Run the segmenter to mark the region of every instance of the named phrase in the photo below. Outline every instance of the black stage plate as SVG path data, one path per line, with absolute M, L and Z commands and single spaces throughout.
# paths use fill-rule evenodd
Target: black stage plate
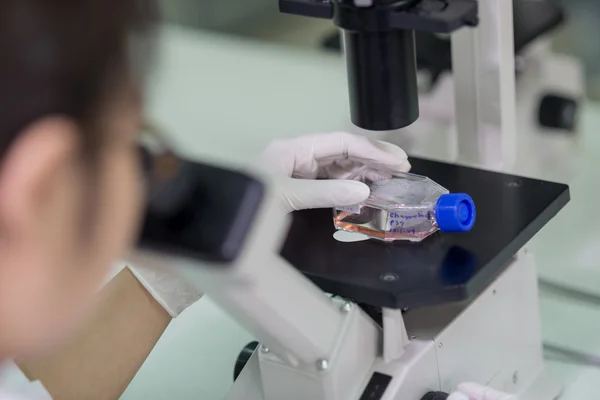
M 412 158 L 413 172 L 428 176 L 453 192 L 463 192 L 472 195 L 477 207 L 477 223 L 472 232 L 459 234 L 437 233 L 420 243 L 397 242 L 387 243 L 375 240 L 342 244 L 333 238 L 334 229 L 331 209 L 295 212 L 291 229 L 282 253 L 286 259 L 326 292 L 378 307 L 397 308 L 412 308 L 472 299 L 483 291 L 506 267 L 513 256 L 569 202 L 569 186 L 420 159 Z

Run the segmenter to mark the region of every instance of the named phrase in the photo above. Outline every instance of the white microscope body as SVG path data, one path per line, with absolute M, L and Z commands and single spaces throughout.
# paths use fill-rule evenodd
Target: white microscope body
M 330 297 L 282 258 L 279 251 L 289 228 L 289 218 L 275 212 L 277 199 L 268 192 L 240 254 L 229 266 L 205 263 L 148 252 L 138 254 L 138 263 L 176 266 L 185 279 L 207 295 L 258 339 L 262 345 L 252 356 L 235 382 L 227 400 L 298 400 L 311 399 L 334 400 L 368 399 L 397 400 L 434 400 L 461 399 L 459 393 L 468 394 L 467 400 L 553 400 L 561 394 L 561 386 L 545 374 L 540 328 L 537 280 L 533 256 L 524 249 L 515 255 L 500 275 L 474 300 L 411 310 L 405 314 L 400 310 L 384 309 L 381 327 L 357 305 Z
M 512 259 L 503 271 L 474 301 L 411 310 L 405 314 L 400 310 L 383 309 L 383 322 L 381 327 L 355 304 L 330 298 L 281 257 L 279 252 L 289 226 L 289 218 L 275 214 L 274 198 L 268 197 L 258 214 L 242 254 L 230 268 L 198 268 L 197 264 L 180 260 L 176 261 L 187 278 L 255 336 L 261 345 L 252 356 L 239 376 L 227 398 L 233 400 L 450 400 L 552 400 L 560 397 L 562 386 L 546 375 L 542 348 L 536 268 L 533 255 L 522 248 Z M 510 169 L 517 156 L 516 101 L 512 9 L 512 2 L 504 0 L 481 0 L 479 4 L 480 24 L 477 29 L 462 29 L 452 37 L 455 117 L 448 116 L 456 125 L 453 148 L 455 159 L 463 163 L 494 169 Z M 493 388 L 499 392 L 485 391 L 484 387 Z
M 232 302 L 223 291 L 215 299 L 235 316 L 245 319 L 261 344 L 235 383 L 227 400 L 250 399 L 254 400 L 303 399 L 343 400 L 353 399 L 420 400 L 427 392 L 453 393 L 464 382 L 474 382 L 516 395 L 522 400 L 552 400 L 561 396 L 562 386 L 546 375 L 543 358 L 536 268 L 533 255 L 523 249 L 517 253 L 504 271 L 475 301 L 413 310 L 404 316 L 400 310 L 383 309 L 383 329 L 375 324 L 357 305 L 333 302 L 273 252 L 269 262 L 250 260 L 239 268 L 253 271 L 244 278 L 257 283 L 235 295 L 238 302 Z M 512 1 L 480 0 L 479 5 L 480 25 L 475 29 L 463 29 L 452 36 L 453 66 L 453 85 L 447 85 L 442 97 L 455 93 L 444 109 L 456 111 L 446 116 L 449 124 L 455 123 L 454 135 L 446 135 L 454 142 L 445 147 L 454 151 L 454 159 L 464 163 L 492 169 L 511 170 L 517 158 L 518 143 Z M 277 221 L 264 218 L 265 230 L 255 234 L 262 238 L 283 232 L 285 228 L 265 227 Z M 539 50 L 531 52 L 530 63 L 539 60 Z M 250 311 L 249 306 L 258 304 L 257 299 L 265 310 Z M 481 392 L 475 399 L 486 400 Z M 282 277 L 290 280 L 283 284 Z

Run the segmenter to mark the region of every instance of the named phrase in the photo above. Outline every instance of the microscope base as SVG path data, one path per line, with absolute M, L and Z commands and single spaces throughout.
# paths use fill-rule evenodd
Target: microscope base
M 419 400 L 429 391 L 453 392 L 462 382 L 476 382 L 506 392 L 520 394 L 520 400 L 555 400 L 562 394 L 562 387 L 545 372 L 541 339 L 537 282 L 534 257 L 522 250 L 487 290 L 474 301 L 468 304 L 459 303 L 422 309 L 409 310 L 405 315 L 405 321 L 411 340 L 401 358 L 388 364 L 378 358 L 371 371 L 391 378 L 384 395 L 370 399 L 389 400 Z M 259 359 L 255 353 L 236 381 L 227 400 L 271 400 L 264 397 L 260 384 L 261 378 Z M 288 386 L 289 400 L 295 400 L 294 393 L 302 392 Z M 362 398 L 362 392 L 351 398 L 357 400 Z M 343 400 L 335 396 L 325 400 Z M 355 379 L 365 379 L 361 376 Z
M 234 386 L 226 400 L 265 400 L 260 384 L 260 374 L 257 354 L 255 354 L 249 361 L 242 373 L 236 381 Z M 525 391 L 519 398 L 519 400 L 559 400 L 563 393 L 564 387 L 552 376 L 545 372 L 529 387 Z M 382 400 L 397 400 L 401 399 L 420 400 L 422 395 L 416 393 L 423 393 L 421 385 L 417 384 L 418 381 L 425 381 L 431 378 L 426 375 L 416 376 L 412 373 L 408 373 L 407 377 L 413 380 L 414 385 L 407 384 L 400 388 L 394 393 L 382 398 Z M 412 397 L 405 397 L 408 393 L 416 392 Z

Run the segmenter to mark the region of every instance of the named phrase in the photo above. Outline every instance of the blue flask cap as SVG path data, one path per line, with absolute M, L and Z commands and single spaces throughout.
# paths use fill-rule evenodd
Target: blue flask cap
M 440 196 L 436 205 L 435 210 L 437 222 L 439 229 L 444 232 L 468 232 L 473 228 L 476 218 L 476 209 L 474 201 L 469 195 L 462 193 L 456 193 L 454 194 L 447 194 Z

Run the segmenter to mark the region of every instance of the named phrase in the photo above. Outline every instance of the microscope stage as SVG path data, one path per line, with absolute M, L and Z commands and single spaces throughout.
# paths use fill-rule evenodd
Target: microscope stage
M 374 240 L 346 243 L 335 240 L 332 210 L 310 210 L 295 213 L 290 231 L 282 252 L 283 256 L 324 291 L 373 306 L 391 308 L 413 308 L 473 299 L 484 290 L 502 271 L 518 251 L 567 204 L 570 198 L 568 186 L 559 184 L 420 159 L 411 158 L 412 172 L 427 176 L 453 192 L 463 192 L 471 195 L 477 205 L 477 223 L 470 233 L 437 233 L 420 243 L 400 242 L 390 243 Z

